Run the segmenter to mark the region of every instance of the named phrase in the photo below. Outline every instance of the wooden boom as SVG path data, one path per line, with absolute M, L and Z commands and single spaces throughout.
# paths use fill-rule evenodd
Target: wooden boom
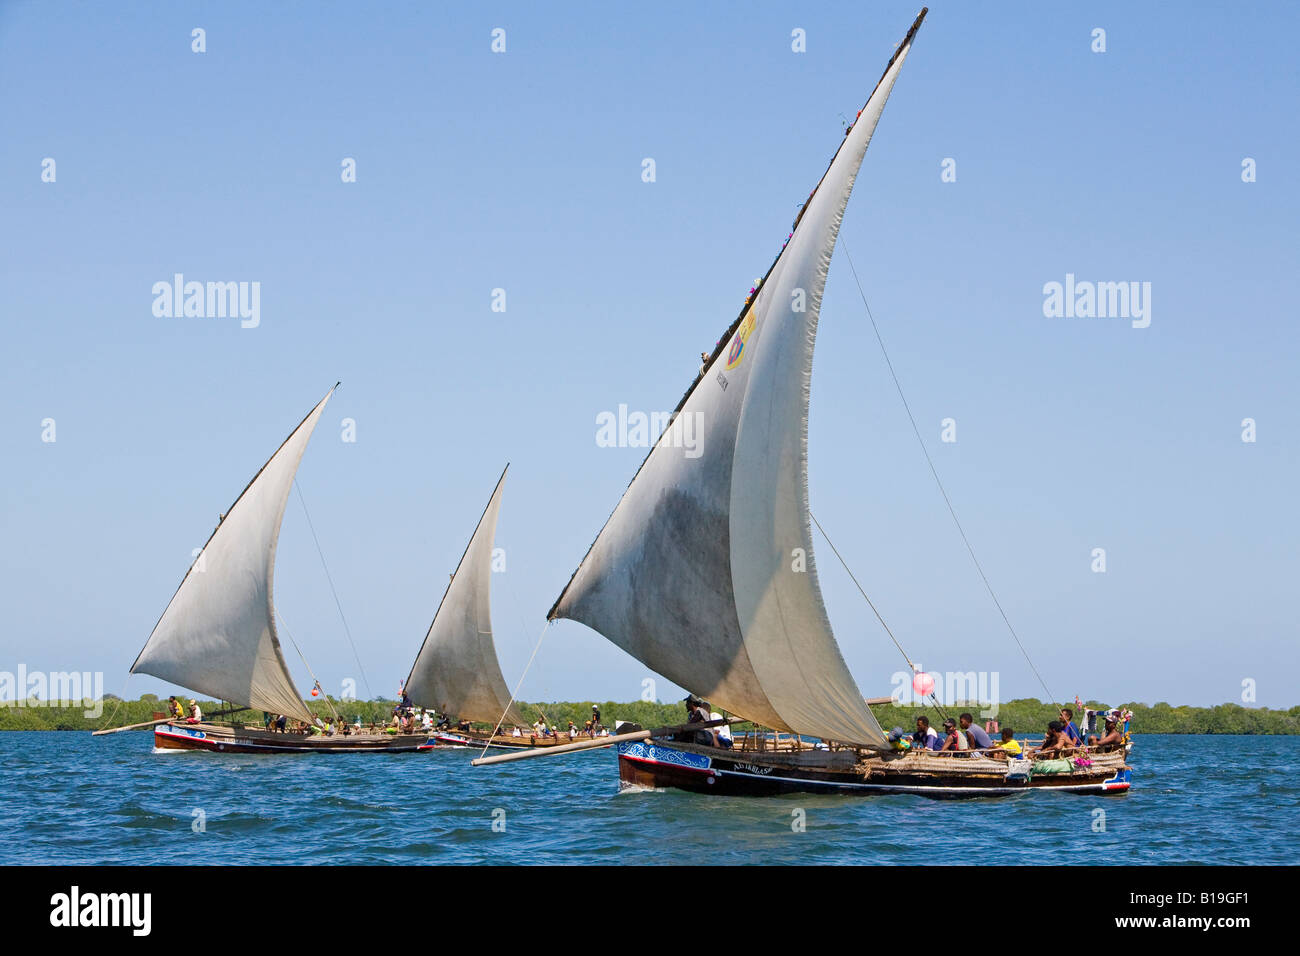
M 704 729 L 739 722 L 741 718 L 724 718 L 722 719 L 640 731 L 539 749 L 513 752 L 489 757 L 480 757 L 471 761 L 471 766 L 480 766 L 507 762 L 535 757 L 554 755 L 607 747 L 622 742 L 641 740 L 687 731 Z
M 139 729 L 149 727 L 168 722 L 178 718 L 172 717 L 167 717 L 159 719 L 112 728 L 96 730 L 92 732 L 92 736 L 106 735 L 124 731 Z
M 170 716 L 162 718 L 118 727 L 97 730 L 92 732 L 92 736 L 104 735 L 154 726 L 174 720 L 183 719 Z M 251 709 L 246 707 L 239 707 L 216 712 L 205 716 L 204 723 L 210 718 L 214 718 L 244 711 Z

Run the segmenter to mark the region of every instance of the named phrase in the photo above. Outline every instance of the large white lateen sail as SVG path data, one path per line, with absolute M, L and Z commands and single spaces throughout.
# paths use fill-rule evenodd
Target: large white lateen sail
M 507 467 L 500 478 L 443 597 L 404 687 L 413 704 L 467 720 L 516 725 L 526 723 L 512 703 L 494 648 L 490 618 L 490 586 L 493 545 Z
M 838 230 L 863 156 L 925 11 L 921 11 L 799 217 L 792 236 L 724 343 L 718 349 L 653 449 L 548 616 L 584 622 L 658 672 L 725 709 L 766 726 L 863 746 L 884 747 L 884 735 L 848 670 L 831 630 L 814 566 L 807 485 L 807 422 L 813 353 L 820 306 Z M 694 441 L 683 440 L 686 425 L 694 427 Z
M 295 474 L 312 433 L 334 388 L 330 390 L 290 435 L 232 505 L 189 570 L 131 669 L 131 673 L 146 673 L 215 698 L 311 722 L 313 718 L 287 670 L 277 634 L 272 596 L 275 555 L 280 527 Z

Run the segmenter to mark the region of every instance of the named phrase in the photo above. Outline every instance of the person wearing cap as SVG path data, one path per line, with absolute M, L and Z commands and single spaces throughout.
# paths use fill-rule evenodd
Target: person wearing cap
M 202 721 L 202 713 L 196 700 L 190 699 L 188 702 L 190 709 L 188 723 L 198 723 Z
M 711 704 L 696 697 L 689 721 L 691 723 L 707 723 L 712 719 L 711 712 Z M 707 746 L 717 746 L 718 744 L 716 732 L 712 729 L 705 729 L 695 732 L 695 742 Z
M 1123 735 L 1118 726 L 1118 718 L 1113 714 L 1107 714 L 1105 718 L 1105 734 L 1099 738 L 1095 735 L 1089 737 L 1089 745 L 1108 748 L 1121 746 L 1124 741 Z
M 601 725 L 601 716 L 600 711 L 597 705 L 593 704 L 592 707 L 592 716 L 591 721 L 593 733 L 599 729 Z
M 683 702 L 687 712 L 686 724 L 703 723 L 709 721 L 709 712 L 702 701 L 691 693 Z M 687 730 L 674 736 L 678 742 L 697 743 L 708 745 L 715 745 L 715 738 L 706 730 L 693 731 Z
M 949 718 L 944 721 L 944 728 L 947 736 L 941 748 L 942 751 L 968 751 L 970 747 L 966 734 L 959 728 L 956 720 Z

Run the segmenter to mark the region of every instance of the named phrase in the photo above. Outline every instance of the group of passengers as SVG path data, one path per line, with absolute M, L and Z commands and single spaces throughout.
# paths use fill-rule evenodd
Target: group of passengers
M 1001 739 L 995 744 L 987 731 L 975 724 L 971 713 L 962 713 L 957 720 L 949 718 L 944 721 L 942 734 L 931 725 L 927 716 L 921 715 L 916 718 L 916 730 L 908 740 L 900 728 L 895 728 L 888 738 L 894 750 L 926 750 L 940 752 L 958 752 L 979 753 L 1001 759 L 1018 758 L 1024 756 L 1038 758 L 1057 758 L 1066 756 L 1085 747 L 1100 751 L 1117 749 L 1125 743 L 1118 712 L 1107 713 L 1104 718 L 1105 732 L 1101 735 L 1090 734 L 1086 742 L 1074 723 L 1074 711 L 1068 707 L 1062 707 L 1058 718 L 1047 725 L 1042 744 L 1027 751 L 1015 737 L 1014 729 L 1006 726 L 996 731 Z
M 176 697 L 173 695 L 168 698 L 168 717 L 173 720 L 194 724 L 201 723 L 203 719 L 202 711 L 195 699 L 188 699 L 188 708 L 184 707 Z
M 534 740 L 541 738 L 558 738 L 564 734 L 571 741 L 584 737 L 593 739 L 598 737 L 609 736 L 609 731 L 602 725 L 599 705 L 592 704 L 592 715 L 580 729 L 573 720 L 567 721 L 567 730 L 563 731 L 555 724 L 550 722 L 544 715 L 532 724 L 530 736 Z M 524 731 L 515 726 L 511 735 L 515 737 L 524 737 Z

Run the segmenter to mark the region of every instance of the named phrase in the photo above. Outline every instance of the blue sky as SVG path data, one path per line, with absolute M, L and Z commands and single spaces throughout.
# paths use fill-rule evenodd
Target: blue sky
M 607 409 L 670 410 L 783 241 L 795 214 L 919 8 L 917 3 L 558 5 L 141 3 L 109 6 L 23 3 L 0 5 L 0 292 L 4 315 L 0 411 L 5 493 L 0 502 L 0 670 L 101 670 L 112 693 L 166 689 L 126 671 L 216 518 L 330 384 L 342 379 L 298 476 L 374 693 L 392 694 L 406 670 L 503 464 L 512 461 L 498 534 L 508 569 L 494 578 L 494 622 L 504 673 L 514 686 L 550 606 L 640 463 L 645 449 L 597 447 L 596 416 Z M 1297 85 L 1294 57 L 1300 8 L 1279 4 L 934 4 L 868 152 L 842 232 L 931 454 L 1002 603 L 1056 696 L 1203 704 L 1240 700 L 1245 679 L 1266 706 L 1297 704 L 1297 312 Z M 984 589 L 927 471 L 840 249 L 823 302 L 810 421 L 811 505 L 896 633 L 927 670 L 999 672 L 1004 699 L 1041 693 Z M 358 673 L 297 497 L 287 509 L 276 569 L 276 603 L 327 689 Z M 648 670 L 580 624 L 551 627 L 521 693 L 525 699 L 635 699 Z M 885 694 L 902 661 L 820 539 L 821 580 L 840 645 L 865 694 Z M 261 282 L 261 321 L 154 317 L 152 285 L 179 272 L 194 280 Z M 1071 273 L 1081 280 L 1151 282 L 1151 320 L 1045 318 L 1042 287 Z M 957 442 L 940 442 L 942 419 L 956 419 Z M 340 181 L 343 158 L 356 159 L 357 182 Z M 206 53 L 191 52 L 193 28 L 206 30 Z M 506 289 L 506 312 L 491 311 L 492 289 Z M 1257 161 L 1257 182 L 1241 181 L 1245 157 Z M 957 181 L 941 182 L 943 159 L 956 160 Z M 342 419 L 355 419 L 357 441 L 341 441 Z M 1256 420 L 1257 441 L 1242 442 L 1242 419 Z M 1106 573 L 1093 573 L 1093 548 L 1106 549 Z M 41 182 L 44 158 L 56 160 L 56 182 Z M 806 53 L 791 51 L 793 29 L 806 31 Z M 41 441 L 43 419 L 55 419 L 57 441 Z M 489 49 L 496 27 L 506 30 L 506 52 Z M 1094 28 L 1106 30 L 1106 52 L 1092 52 Z

